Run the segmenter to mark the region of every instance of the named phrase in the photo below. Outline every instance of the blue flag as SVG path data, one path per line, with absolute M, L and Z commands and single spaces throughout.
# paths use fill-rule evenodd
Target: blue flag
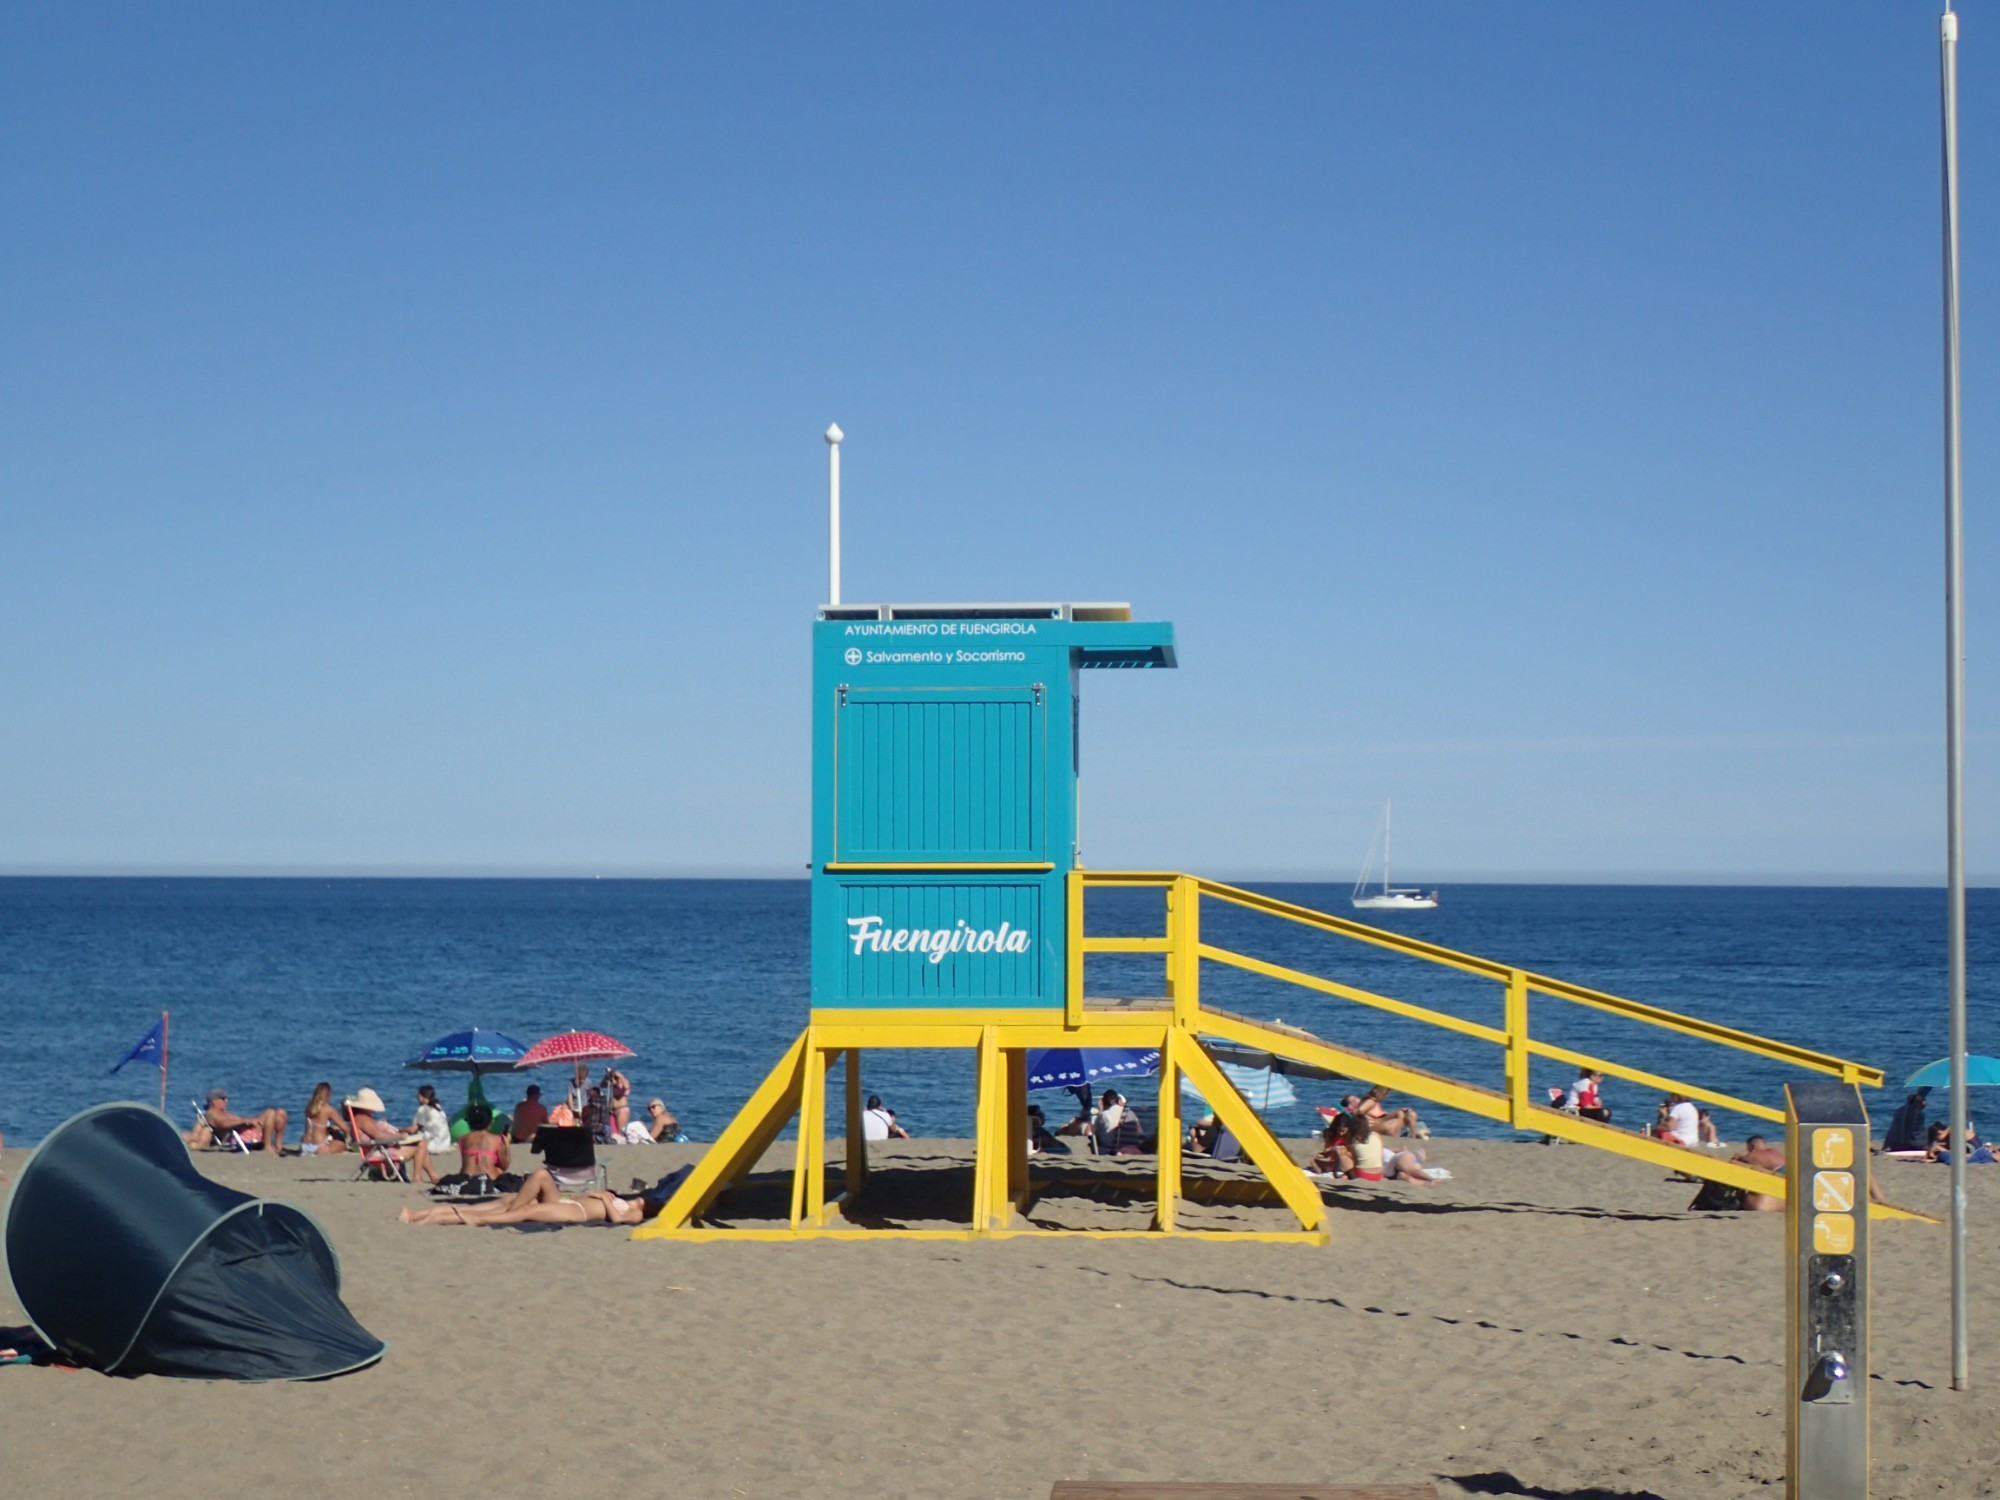
M 138 1061 L 158 1066 L 162 1064 L 162 1057 L 164 1037 L 164 1018 L 156 1022 L 140 1041 L 109 1071 L 114 1075 L 128 1063 Z

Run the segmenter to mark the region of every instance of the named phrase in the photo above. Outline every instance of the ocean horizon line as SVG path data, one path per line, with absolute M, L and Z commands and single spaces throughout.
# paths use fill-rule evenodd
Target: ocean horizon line
M 802 867 L 749 865 L 732 866 L 359 864 L 173 864 L 0 864 L 0 880 L 64 879 L 95 880 L 222 880 L 679 881 L 805 882 L 809 872 Z M 1903 872 L 1705 871 L 1550 871 L 1465 871 L 1426 878 L 1424 888 L 1442 890 L 1454 886 L 1543 886 L 1784 889 L 1946 889 L 1943 875 Z M 1211 878 L 1234 885 L 1281 884 L 1348 886 L 1348 878 L 1324 872 L 1275 869 L 1217 874 Z M 2000 873 L 1980 873 L 1968 877 L 1969 889 L 2000 888 Z

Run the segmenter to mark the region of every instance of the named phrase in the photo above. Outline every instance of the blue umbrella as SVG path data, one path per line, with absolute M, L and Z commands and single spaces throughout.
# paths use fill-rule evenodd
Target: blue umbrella
M 511 1069 L 528 1050 L 520 1041 L 497 1031 L 474 1028 L 451 1033 L 437 1039 L 403 1065 L 410 1068 L 470 1072 L 476 1075 L 487 1069 Z
M 2000 1086 L 2000 1059 L 1984 1055 L 1968 1054 L 1966 1058 L 1966 1078 L 1969 1086 Z M 1921 1068 L 1906 1080 L 1906 1087 L 1923 1087 L 1942 1088 L 1950 1085 L 1950 1058 L 1943 1058 Z
M 1088 1088 L 1102 1080 L 1147 1076 L 1158 1071 L 1161 1059 L 1161 1049 L 1071 1048 L 1030 1049 L 1027 1054 L 1027 1088 L 1031 1091 L 1055 1088 L 1071 1089 Z

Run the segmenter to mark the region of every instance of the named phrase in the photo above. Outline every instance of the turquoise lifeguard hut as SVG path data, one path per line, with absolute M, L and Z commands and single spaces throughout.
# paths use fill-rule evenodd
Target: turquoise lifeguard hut
M 1780 1124 L 1781 1109 L 1534 1039 L 1530 1003 L 1569 1003 L 1858 1084 L 1881 1086 L 1879 1069 L 1710 1023 L 1181 872 L 1085 870 L 1079 845 L 1080 681 L 1089 669 L 1150 670 L 1176 666 L 1173 626 L 1134 620 L 1127 604 L 842 604 L 839 583 L 839 428 L 832 428 L 830 591 L 813 624 L 811 1002 L 804 1029 L 658 1215 L 634 1238 L 977 1237 L 1043 1232 L 1021 1217 L 1034 1192 L 1027 1138 L 1027 1052 L 1044 1047 L 1158 1048 L 1161 1052 L 1155 1205 L 1149 1227 L 1090 1234 L 1174 1233 L 1184 1192 L 1240 1201 L 1246 1189 L 1290 1209 L 1298 1228 L 1192 1232 L 1214 1238 L 1325 1241 L 1323 1196 L 1215 1063 L 1217 1045 L 1303 1065 L 1321 1076 L 1367 1080 L 1529 1132 L 1566 1139 L 1777 1197 L 1785 1179 L 1550 1108 L 1530 1085 L 1531 1067 L 1587 1068 Z M 866 1053 L 903 1048 L 964 1049 L 975 1085 L 975 1172 L 962 1229 L 866 1228 L 844 1217 L 869 1171 L 861 1121 Z M 1488 1043 L 1497 1049 L 1497 1086 L 1440 1076 L 1284 1025 L 1202 1005 L 1202 964 L 1220 964 Z M 1224 948 L 1203 938 L 1204 899 L 1496 983 L 1490 1024 Z M 738 1226 L 717 1212 L 722 1193 L 746 1176 L 795 1117 L 799 1128 L 786 1223 Z M 1203 1095 L 1263 1179 L 1184 1174 L 1178 1102 L 1183 1076 Z M 1087 888 L 1154 889 L 1165 908 L 1159 931 L 1139 936 L 1085 933 Z M 1164 978 L 1156 995 L 1085 997 L 1085 955 L 1092 953 L 1158 956 Z M 844 1068 L 844 1154 L 837 1175 L 828 1157 L 828 1077 Z
M 1004 1019 L 1062 1008 L 1067 954 L 1066 878 L 1078 865 L 1079 681 L 1085 669 L 1166 669 L 1176 665 L 1171 624 L 1134 621 L 1124 604 L 1027 604 L 824 607 L 814 628 L 814 818 L 812 884 L 812 1001 L 814 1014 L 941 1013 L 955 1020 L 990 1012 Z

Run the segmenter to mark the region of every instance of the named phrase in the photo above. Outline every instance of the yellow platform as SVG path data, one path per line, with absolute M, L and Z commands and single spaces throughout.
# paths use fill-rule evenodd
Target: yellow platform
M 1250 1047 L 1510 1125 L 1744 1189 L 1784 1197 L 1785 1178 L 1535 1104 L 1528 1085 L 1531 1058 L 1599 1069 L 1605 1074 L 1782 1125 L 1783 1109 L 1534 1040 L 1529 1027 L 1531 996 L 1579 1005 L 1851 1083 L 1881 1087 L 1880 1070 L 1554 979 L 1228 886 L 1171 872 L 1076 872 L 1069 879 L 1070 959 L 1064 1006 L 1042 1010 L 819 1010 L 655 1220 L 633 1231 L 640 1239 L 981 1238 L 1036 1234 L 1158 1234 L 1323 1244 L 1328 1220 L 1322 1194 L 1210 1057 L 1203 1038 Z M 1159 1151 L 1154 1215 L 1147 1230 L 1050 1231 L 1029 1225 L 1020 1213 L 1031 1190 L 1026 1126 L 1028 1050 L 1055 1047 L 1161 1048 Z M 869 1170 L 861 1122 L 861 1058 L 868 1049 L 960 1048 L 975 1054 L 975 1172 L 965 1228 L 918 1230 L 866 1228 L 847 1222 L 841 1208 L 859 1192 Z M 1494 1027 L 1209 945 L 1201 940 L 1201 902 L 1214 899 L 1501 984 L 1504 1025 Z M 1303 1030 L 1202 1005 L 1199 976 L 1204 962 L 1223 964 L 1491 1043 L 1499 1050 L 1499 1088 L 1446 1077 L 1338 1045 Z M 1180 1081 L 1184 1076 L 1206 1099 L 1299 1225 L 1296 1230 L 1197 1231 L 1176 1227 L 1182 1195 Z M 801 1123 L 787 1225 L 734 1229 L 714 1216 L 720 1195 L 745 1176 L 795 1117 Z M 1157 888 L 1164 894 L 1163 936 L 1084 936 L 1084 894 L 1091 887 Z M 1158 954 L 1165 965 L 1164 993 L 1156 997 L 1091 1000 L 1084 992 L 1084 958 L 1092 954 Z M 846 1155 L 835 1181 L 827 1155 L 827 1079 L 835 1066 L 845 1067 Z M 1877 1203 L 1877 1217 L 1925 1217 Z

